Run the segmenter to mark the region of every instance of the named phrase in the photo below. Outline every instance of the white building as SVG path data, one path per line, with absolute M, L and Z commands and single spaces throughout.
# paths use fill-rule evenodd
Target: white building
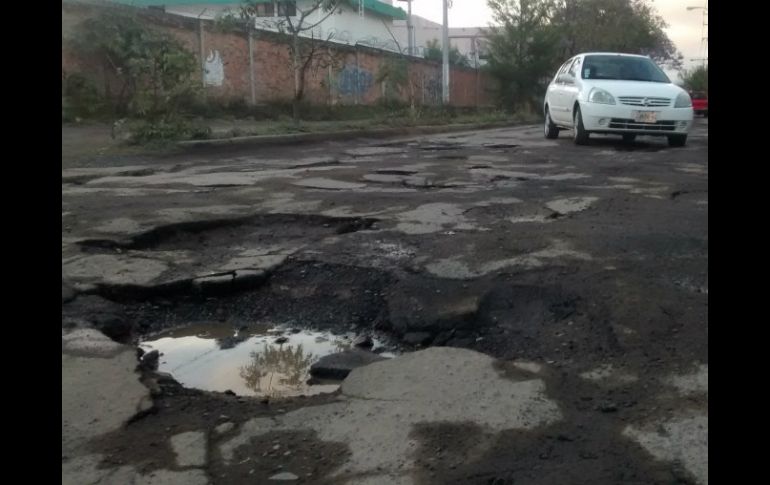
M 325 39 L 352 45 L 359 44 L 394 51 L 399 51 L 394 35 L 393 21 L 397 19 L 406 19 L 406 11 L 393 5 L 393 0 L 342 0 L 336 12 L 330 15 L 320 8 L 304 20 L 304 25 L 308 26 L 319 23 L 312 31 L 305 32 L 301 35 Z M 242 3 L 236 0 L 115 0 L 121 3 L 158 8 L 162 8 L 168 13 L 204 19 L 213 19 L 230 13 L 239 17 Z M 286 3 L 273 0 L 257 0 L 257 17 L 254 22 L 257 29 L 278 30 L 278 23 L 286 18 L 284 10 Z M 305 11 L 309 10 L 317 0 L 297 0 L 288 5 L 289 15 L 295 23 L 299 18 L 296 10 Z
M 485 38 L 484 29 L 479 27 L 470 27 L 466 28 L 449 28 L 450 46 L 458 48 L 459 52 L 467 57 L 472 67 L 483 65 L 485 61 Z M 416 55 L 423 55 L 424 49 L 431 41 L 436 40 L 440 47 L 442 36 L 442 24 L 434 22 L 420 16 L 412 15 L 412 22 L 414 34 L 415 50 Z M 393 28 L 397 38 L 405 53 L 408 45 L 407 21 L 403 20 L 395 20 Z

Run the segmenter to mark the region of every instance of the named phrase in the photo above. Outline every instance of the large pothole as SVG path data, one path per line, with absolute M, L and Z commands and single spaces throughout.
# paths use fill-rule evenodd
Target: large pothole
M 470 280 L 454 280 L 418 274 L 308 260 L 291 260 L 274 269 L 257 287 L 234 288 L 215 294 L 190 292 L 135 295 L 81 295 L 63 307 L 63 323 L 85 319 L 112 337 L 135 342 L 148 351 L 159 351 L 158 370 L 170 374 L 185 387 L 220 392 L 231 391 L 239 395 L 286 397 L 315 394 L 335 389 L 311 384 L 309 368 L 319 359 L 351 348 L 356 336 L 379 335 L 373 346 L 400 351 L 441 346 L 474 349 L 496 357 L 568 362 L 600 360 L 618 349 L 606 317 L 596 322 L 596 310 L 585 306 L 580 294 L 565 290 L 560 281 L 569 275 L 560 270 L 490 275 Z M 532 280 L 553 282 L 547 286 L 534 285 Z M 284 334 L 280 339 L 276 327 Z
M 258 214 L 237 218 L 202 220 L 162 225 L 145 232 L 133 235 L 130 239 L 122 241 L 106 239 L 92 239 L 79 242 L 84 250 L 104 249 L 137 250 L 199 250 L 245 243 L 250 245 L 291 241 L 309 242 L 317 238 L 337 234 L 343 234 L 370 228 L 377 220 L 369 218 L 332 217 L 316 215 L 290 214 Z

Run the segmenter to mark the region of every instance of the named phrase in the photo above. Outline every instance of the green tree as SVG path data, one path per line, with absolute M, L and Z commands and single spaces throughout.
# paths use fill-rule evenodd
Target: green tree
M 149 28 L 133 15 L 108 11 L 97 17 L 86 20 L 80 24 L 71 42 L 77 51 L 90 57 L 103 67 L 106 79 L 117 81 L 116 92 L 112 94 L 110 84 L 106 83 L 105 96 L 118 116 L 130 115 L 139 116 L 151 121 L 168 121 L 177 116 L 181 103 L 194 95 L 198 87 L 193 75 L 198 68 L 196 57 L 178 41 L 170 36 Z
M 708 93 L 708 66 L 699 66 L 689 70 L 684 70 L 681 75 L 685 88 L 691 91 L 703 92 Z
M 488 51 L 488 70 L 498 80 L 500 97 L 503 103 L 510 108 L 534 108 L 538 104 L 553 70 L 559 64 L 558 45 L 559 39 L 558 30 L 552 21 L 558 13 L 556 0 L 488 0 L 497 25 L 489 28 Z
M 581 52 L 598 51 L 621 52 L 648 55 L 657 62 L 675 68 L 681 67 L 682 57 L 664 31 L 666 24 L 646 0 L 487 0 L 497 24 L 489 28 L 489 70 L 499 80 L 503 102 L 510 107 L 538 104 L 555 69 L 568 58 Z
M 557 10 L 553 22 L 559 28 L 560 36 L 561 56 L 565 59 L 580 52 L 599 51 L 633 53 L 648 55 L 656 61 L 678 69 L 681 65 L 682 57 L 664 31 L 667 25 L 647 0 L 559 0 Z
M 376 78 L 376 82 L 385 84 L 385 96 L 386 100 L 397 100 L 401 95 L 403 90 L 408 90 L 410 86 L 408 63 L 406 59 L 399 57 L 388 57 L 379 67 Z M 410 95 L 410 102 L 412 101 Z
M 432 40 L 427 42 L 424 51 L 424 57 L 429 60 L 440 62 L 443 62 L 443 50 L 437 39 Z M 451 46 L 449 53 L 449 60 L 450 64 L 462 67 L 470 67 L 470 63 L 467 57 L 461 53 L 456 46 Z
M 306 75 L 309 70 L 320 69 L 336 65 L 338 61 L 337 56 L 329 49 L 323 47 L 319 41 L 332 39 L 333 33 L 325 39 L 316 39 L 314 29 L 322 23 L 330 16 L 341 9 L 342 0 L 312 0 L 308 2 L 302 2 L 302 9 L 296 0 L 275 0 L 271 2 L 266 2 L 262 0 L 244 0 L 241 9 L 241 17 L 250 21 L 267 16 L 276 16 L 271 26 L 280 32 L 288 35 L 290 39 L 289 50 L 293 74 L 294 90 L 292 101 L 294 121 L 298 123 L 300 116 L 300 105 L 304 97 Z

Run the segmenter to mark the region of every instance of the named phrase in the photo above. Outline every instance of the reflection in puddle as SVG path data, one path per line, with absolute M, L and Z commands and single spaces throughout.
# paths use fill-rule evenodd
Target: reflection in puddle
M 267 326 L 253 326 L 236 332 L 225 324 L 187 326 L 153 336 L 139 344 L 145 351 L 158 350 L 161 354 L 158 371 L 169 373 L 185 387 L 220 392 L 231 390 L 239 395 L 285 397 L 333 392 L 339 387 L 338 383 L 325 383 L 321 385 L 308 385 L 310 366 L 323 356 L 352 348 L 352 344 L 355 334 L 336 335 L 326 332 L 289 330 L 285 328 L 271 328 Z M 374 348 L 382 347 L 382 343 L 374 338 Z
M 312 353 L 306 354 L 301 343 L 295 347 L 288 345 L 269 346 L 265 343 L 261 351 L 252 351 L 250 355 L 251 361 L 246 365 L 241 367 L 239 373 L 245 382 L 246 386 L 256 394 L 264 394 L 273 395 L 273 391 L 278 387 L 293 389 L 300 389 L 305 381 L 310 366 L 315 359 Z M 278 381 L 274 387 L 274 378 Z

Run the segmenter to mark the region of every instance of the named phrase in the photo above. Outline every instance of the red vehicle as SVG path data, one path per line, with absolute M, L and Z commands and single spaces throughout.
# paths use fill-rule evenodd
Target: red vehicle
M 694 114 L 702 114 L 704 117 L 708 117 L 708 98 L 706 93 L 700 92 L 692 92 L 691 95 L 692 102 Z

